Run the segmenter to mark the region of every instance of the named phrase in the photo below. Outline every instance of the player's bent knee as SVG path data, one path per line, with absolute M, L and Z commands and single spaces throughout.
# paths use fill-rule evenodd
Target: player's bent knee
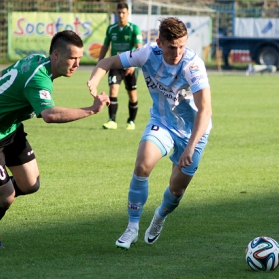
M 14 182 L 14 186 L 16 194 L 15 193 L 16 198 L 18 196 L 29 194 L 30 194 L 34 193 L 38 191 L 40 187 L 40 180 L 38 176 L 35 183 L 36 184 L 25 186 L 25 187 L 18 185 Z
M 137 165 L 136 164 L 135 169 L 134 171 L 137 176 L 144 177 L 149 177 L 150 174 L 152 169 L 149 168 L 149 167 L 142 165 Z
M 37 179 L 34 185 L 30 187 L 30 192 L 28 193 L 33 193 L 38 191 L 40 187 L 40 180 L 38 176 Z

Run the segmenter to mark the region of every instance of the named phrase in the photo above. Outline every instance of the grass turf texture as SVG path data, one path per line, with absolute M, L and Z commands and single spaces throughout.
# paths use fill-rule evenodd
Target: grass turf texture
M 159 241 L 152 246 L 146 245 L 143 239 L 145 231 L 168 183 L 172 163 L 164 157 L 155 168 L 150 178 L 149 197 L 142 216 L 138 243 L 128 251 L 115 248 L 115 241 L 123 233 L 127 223 L 127 193 L 139 139 L 147 121 L 151 102 L 141 74 L 138 83 L 139 109 L 135 131 L 125 131 L 128 99 L 123 86 L 119 96 L 118 129 L 114 131 L 103 130 L 101 126 L 109 118 L 106 108 L 98 115 L 67 124 L 45 124 L 42 120 L 34 119 L 25 122 L 28 138 L 36 154 L 41 174 L 41 189 L 37 193 L 23 197 L 18 197 L 1 222 L 0 233 L 5 249 L 0 249 L 0 279 L 21 278 L 113 278 L 117 279 L 130 278 L 198 278 L 226 279 L 235 278 L 278 278 L 279 270 L 266 273 L 252 271 L 245 262 L 245 247 L 254 237 L 264 235 L 279 240 L 278 223 L 278 137 L 279 133 L 278 118 L 278 75 L 258 75 L 247 77 L 243 74 L 213 74 L 209 75 L 212 89 L 213 115 L 214 127 L 198 171 L 179 207 L 168 218 Z M 61 78 L 54 81 L 54 97 L 57 106 L 86 107 L 92 100 L 85 85 L 91 71 L 78 70 L 71 79 Z M 107 91 L 106 77 L 98 89 Z

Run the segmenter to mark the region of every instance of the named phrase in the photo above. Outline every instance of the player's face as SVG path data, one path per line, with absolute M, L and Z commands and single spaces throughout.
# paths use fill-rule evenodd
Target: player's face
M 175 65 L 179 63 L 182 58 L 186 46 L 187 36 L 184 36 L 184 37 L 174 40 L 170 41 L 157 39 L 157 43 L 160 48 L 162 49 L 163 57 L 166 63 L 171 65 Z
M 79 66 L 81 57 L 83 56 L 83 48 L 81 48 L 71 45 L 69 45 L 69 47 L 66 51 L 62 52 L 58 51 L 59 50 L 54 50 L 54 53 L 55 67 L 52 68 L 53 78 L 55 78 L 61 76 L 70 77 L 75 71 Z
M 123 27 L 127 25 L 128 21 L 129 12 L 128 11 L 125 7 L 124 9 L 118 9 L 117 11 L 118 23 L 120 27 Z

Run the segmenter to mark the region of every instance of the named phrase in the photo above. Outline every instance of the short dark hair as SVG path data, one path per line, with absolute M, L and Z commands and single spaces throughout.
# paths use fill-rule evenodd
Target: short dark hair
M 59 32 L 54 35 L 51 41 L 49 53 L 50 54 L 52 53 L 54 49 L 63 49 L 67 48 L 68 45 L 73 45 L 77 47 L 82 48 L 83 46 L 83 42 L 79 35 L 77 35 L 74 31 L 70 30 L 64 30 Z
M 175 17 L 169 17 L 165 18 L 159 19 L 160 23 L 159 30 L 159 38 L 161 41 L 164 40 L 170 41 L 181 38 L 185 36 L 187 36 L 187 28 L 183 21 Z
M 125 7 L 128 11 L 128 4 L 125 2 L 119 2 L 117 5 L 117 10 L 120 9 L 125 9 Z

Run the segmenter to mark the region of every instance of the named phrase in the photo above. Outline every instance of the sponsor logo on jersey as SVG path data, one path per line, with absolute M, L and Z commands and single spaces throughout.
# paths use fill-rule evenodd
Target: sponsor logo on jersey
M 46 90 L 41 90 L 39 91 L 40 95 L 40 99 L 44 99 L 51 100 L 51 96 L 50 92 L 49 92 Z
M 192 78 L 191 81 L 193 83 L 197 82 L 204 78 L 204 76 L 196 76 Z
M 177 96 L 172 92 L 174 91 L 169 91 L 169 89 L 164 87 L 164 86 L 155 80 L 154 80 L 150 77 L 146 77 L 145 80 L 147 87 L 153 89 L 157 90 L 162 94 L 163 94 L 165 98 L 173 100 L 174 102 L 177 101 Z
M 199 69 L 198 65 L 194 64 L 193 64 L 189 66 L 190 73 L 193 75 L 194 74 L 198 72 L 199 70 Z
M 31 61 L 26 61 L 22 63 L 21 70 L 22 72 L 26 72 L 30 70 Z

